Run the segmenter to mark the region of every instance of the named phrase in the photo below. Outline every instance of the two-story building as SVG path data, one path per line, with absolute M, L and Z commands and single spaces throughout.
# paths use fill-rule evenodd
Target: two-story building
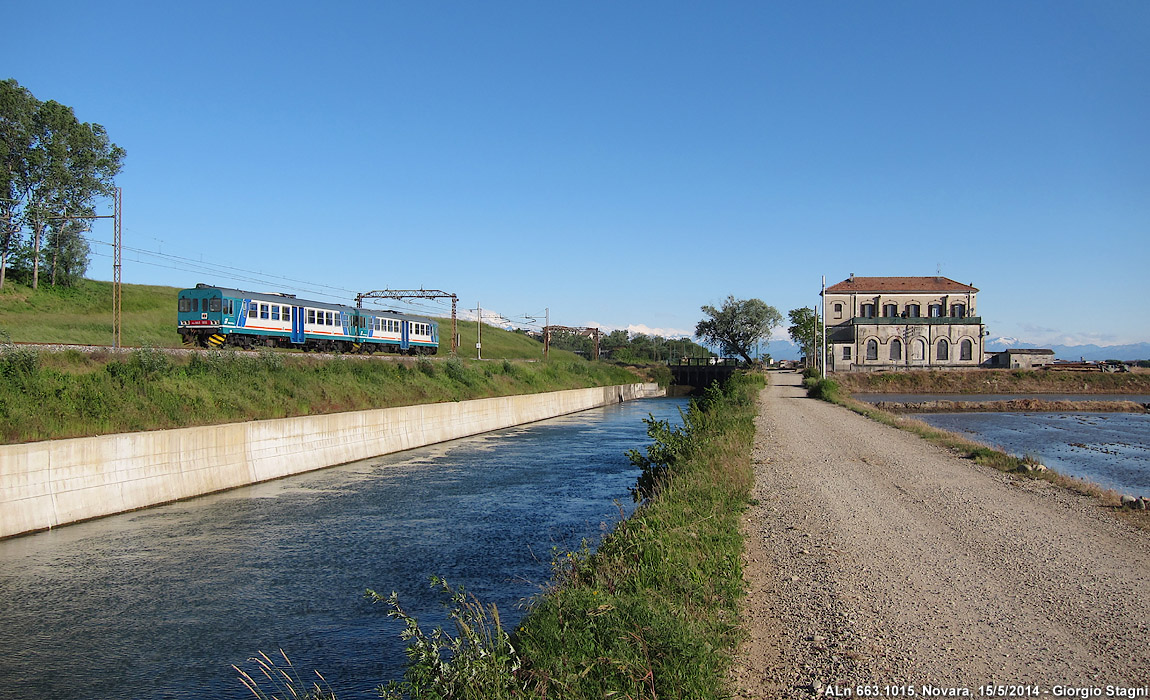
M 850 278 L 826 288 L 824 294 L 827 333 L 828 371 L 869 371 L 885 369 L 977 368 L 984 360 L 984 329 L 977 311 L 976 296 L 979 289 L 942 277 L 857 277 L 852 273 Z

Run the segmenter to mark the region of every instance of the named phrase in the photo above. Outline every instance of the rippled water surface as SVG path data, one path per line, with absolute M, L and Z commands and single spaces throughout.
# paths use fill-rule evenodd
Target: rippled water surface
M 643 419 L 648 413 L 677 423 L 683 400 L 637 401 L 146 510 L 0 542 L 0 698 L 248 698 L 231 668 L 260 650 L 285 649 L 304 677 L 319 668 L 342 698 L 375 697 L 374 686 L 402 675 L 401 627 L 364 598 L 364 589 L 399 592 L 402 605 L 428 626 L 441 620 L 439 600 L 426 586 L 429 575 L 440 574 L 499 607 L 508 626 L 522 617 L 521 602 L 536 593 L 549 576 L 552 548 L 576 549 L 583 538 L 596 538 L 632 506 L 628 490 L 638 475 L 623 452 L 647 444 Z
M 915 415 L 917 419 L 952 432 L 966 433 L 986 444 L 1001 447 L 1013 454 L 1032 454 L 1040 457 L 1046 465 L 1066 475 L 1084 478 L 1125 494 L 1150 496 L 1150 416 L 1143 414 L 1109 413 L 940 413 Z

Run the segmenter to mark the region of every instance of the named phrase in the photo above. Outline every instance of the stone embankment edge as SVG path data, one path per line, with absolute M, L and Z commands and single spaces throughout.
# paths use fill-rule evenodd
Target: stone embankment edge
M 138 509 L 568 414 L 630 400 L 664 395 L 656 384 L 634 384 L 311 416 L 0 446 L 0 538 L 48 529 L 71 523 Z

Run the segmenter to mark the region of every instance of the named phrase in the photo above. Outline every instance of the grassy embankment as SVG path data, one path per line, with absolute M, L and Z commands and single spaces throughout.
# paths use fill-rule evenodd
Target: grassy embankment
M 1036 469 L 1041 460 L 1035 455 L 1017 456 L 948 431 L 933 427 L 922 421 L 889 412 L 853 398 L 843 384 L 866 387 L 861 391 L 873 391 L 873 381 L 840 374 L 825 380 L 812 377 L 803 380 L 810 396 L 841 405 L 859 414 L 887 425 L 914 433 L 930 443 L 947 449 L 978 464 L 988 466 L 1024 478 L 1041 479 L 1080 494 L 1095 498 L 1103 507 L 1119 509 L 1121 494 L 1083 479 L 1067 476 L 1046 468 Z M 889 390 L 893 392 L 914 393 L 907 386 L 933 385 L 972 386 L 970 381 L 939 380 L 937 384 L 932 380 L 921 377 L 899 378 L 899 373 L 890 373 L 891 379 L 879 381 L 901 388 Z M 1141 512 L 1118 510 L 1124 518 L 1140 528 L 1150 530 L 1150 511 Z M 1057 378 L 1049 380 L 1042 376 L 1031 380 L 1033 385 L 1052 386 L 1064 380 Z M 1091 378 L 1115 376 L 1121 379 L 1146 375 L 1092 375 Z M 1018 379 L 1025 380 L 1017 371 L 1007 371 Z M 1131 386 L 1116 381 L 1113 386 Z M 944 392 L 933 388 L 922 392 Z M 1036 389 L 1016 389 L 1016 391 L 1040 391 Z M 978 372 L 965 373 L 977 378 Z M 1028 372 L 1046 376 L 1047 372 Z M 944 393 L 962 393 L 955 390 Z
M 591 363 L 567 352 L 555 351 L 548 362 L 518 361 L 541 356 L 541 344 L 525 336 L 485 326 L 483 332 L 485 355 L 507 359 L 480 362 L 455 358 L 413 359 L 345 357 L 326 359 L 295 352 L 234 353 L 229 351 L 212 351 L 176 357 L 148 348 L 126 352 L 41 352 L 9 344 L 0 347 L 0 442 L 6 443 L 231 422 L 630 383 L 641 380 L 631 371 L 602 363 Z M 37 292 L 9 285 L 0 296 L 0 329 L 17 342 L 107 343 L 111 336 L 110 283 L 86 282 L 75 290 L 44 289 Z M 124 285 L 124 344 L 178 345 L 179 339 L 174 329 L 174 288 Z M 475 333 L 475 323 L 463 324 L 461 334 Z
M 727 696 L 727 673 L 740 636 L 738 606 L 744 591 L 741 559 L 744 543 L 738 522 L 748 503 L 753 477 L 750 460 L 757 392 L 764 385 L 760 376 L 740 376 L 721 390 L 713 389 L 690 409 L 684 427 L 674 431 L 664 422 L 649 422 L 649 435 L 657 441 L 642 454 L 633 452 L 631 460 L 644 469 L 635 489 L 647 499 L 628 520 L 620 522 L 594 551 L 572 552 L 555 560 L 553 586 L 539 598 L 514 634 L 500 628 L 497 612 L 439 581 L 433 582 L 447 597 L 456 636 L 424 632 L 403 612 L 393 594 L 390 615 L 406 622 L 410 664 L 404 681 L 385 688 L 384 697 L 523 698 L 694 698 Z

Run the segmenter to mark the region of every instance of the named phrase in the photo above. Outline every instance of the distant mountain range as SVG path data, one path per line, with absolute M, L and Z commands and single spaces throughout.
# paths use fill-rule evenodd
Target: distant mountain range
M 1108 346 L 1101 346 L 1093 344 L 1083 345 L 1048 345 L 1043 347 L 1053 350 L 1056 358 L 1066 360 L 1102 361 L 1107 360 L 1141 360 L 1150 359 L 1150 343 L 1142 343 Z M 998 352 L 1010 348 L 1031 348 L 1040 346 L 1009 337 L 988 338 L 985 347 L 987 352 Z

